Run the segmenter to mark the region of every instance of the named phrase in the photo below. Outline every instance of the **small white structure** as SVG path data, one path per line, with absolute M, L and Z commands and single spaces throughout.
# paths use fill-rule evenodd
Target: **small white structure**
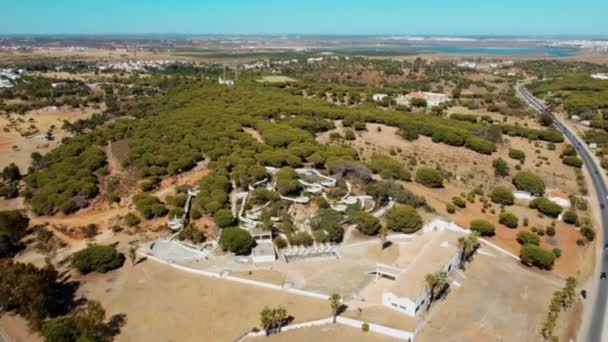
M 580 124 L 584 126 L 590 127 L 590 120 L 584 120 L 580 121 Z
M 552 190 L 547 192 L 546 197 L 548 199 L 564 208 L 569 208 L 571 207 L 571 203 L 569 199 L 568 195 L 558 190 Z
M 598 143 L 590 143 L 589 146 L 590 149 L 596 149 L 598 147 L 597 144 Z
M 221 75 L 218 79 L 218 83 L 222 85 L 231 86 L 235 85 L 234 84 L 234 80 L 226 79 L 224 79 Z
M 375 93 L 377 94 L 373 94 L 372 98 L 374 102 L 377 102 L 381 101 L 388 96 L 388 94 L 380 93 Z
M 457 64 L 458 67 L 463 68 L 472 69 L 476 69 L 478 65 L 477 63 L 472 62 L 468 61 L 464 61 Z
M 528 192 L 518 190 L 513 192 L 514 198 L 520 200 L 525 200 L 530 201 L 536 198 L 536 196 L 534 196 Z
M 264 240 L 264 241 L 258 243 L 253 249 L 251 255 L 252 261 L 255 263 L 272 263 L 276 261 L 276 253 L 272 241 L 268 241 Z
M 595 79 L 604 80 L 608 80 L 608 73 L 595 73 L 597 74 L 592 74 L 591 77 Z
M 573 121 L 580 121 L 581 119 L 581 117 L 577 115 L 572 115 L 571 118 Z
M 429 107 L 437 106 L 443 103 L 450 101 L 450 99 L 447 95 L 439 93 L 425 92 L 417 91 L 419 92 L 413 92 L 403 96 L 399 96 L 396 100 L 397 104 L 402 105 L 410 105 L 411 99 L 422 99 L 426 100 L 428 108 Z

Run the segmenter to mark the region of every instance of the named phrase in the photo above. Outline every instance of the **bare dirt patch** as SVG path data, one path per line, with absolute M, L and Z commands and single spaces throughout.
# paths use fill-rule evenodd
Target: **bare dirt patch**
M 258 131 L 252 128 L 246 127 L 242 129 L 249 134 L 259 142 L 262 143 L 264 143 L 264 141 L 262 137 Z

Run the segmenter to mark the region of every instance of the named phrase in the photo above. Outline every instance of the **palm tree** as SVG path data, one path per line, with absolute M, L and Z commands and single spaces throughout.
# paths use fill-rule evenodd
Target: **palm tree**
M 430 294 L 429 298 L 429 302 L 427 306 L 427 310 L 430 309 L 430 306 L 436 296 L 436 290 L 443 290 L 447 283 L 447 272 L 440 271 L 432 274 L 427 274 L 425 277 L 425 281 L 429 289 Z
M 464 269 L 466 263 L 470 258 L 472 254 L 479 246 L 479 242 L 478 238 L 479 236 L 477 232 L 473 232 L 464 237 L 460 237 L 458 240 L 458 246 L 461 252 L 460 265 L 459 265 L 461 269 Z
M 382 226 L 379 231 L 379 236 L 381 244 L 381 249 L 384 249 L 385 244 L 386 244 L 388 233 L 389 232 L 387 228 L 383 226 Z
M 137 248 L 134 246 L 130 246 L 128 253 L 128 255 L 131 261 L 132 261 L 132 265 L 135 265 L 137 261 L 137 256 L 136 252 Z
M 335 325 L 336 321 L 336 318 L 338 314 L 338 310 L 339 310 L 342 304 L 341 301 L 341 297 L 338 293 L 334 293 L 330 296 L 329 301 L 332 312 L 333 318 L 333 322 Z
M 281 329 L 287 318 L 287 311 L 284 307 L 279 307 L 271 311 L 273 311 L 272 317 L 273 315 L 273 321 L 276 328 L 279 333 L 281 332 Z
M 271 309 L 266 306 L 265 306 L 260 313 L 260 323 L 262 327 L 265 331 L 267 336 L 268 335 L 269 335 L 270 330 L 273 326 L 274 322 L 273 321 L 273 313 Z

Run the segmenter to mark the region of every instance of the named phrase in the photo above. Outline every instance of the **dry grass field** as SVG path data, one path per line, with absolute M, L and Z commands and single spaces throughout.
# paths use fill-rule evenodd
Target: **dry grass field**
M 330 308 L 326 301 L 300 296 L 290 295 L 283 292 L 255 287 L 217 279 L 213 279 L 194 275 L 148 260 L 134 267 L 127 263 L 119 270 L 105 274 L 97 274 L 84 277 L 82 286 L 78 294 L 101 301 L 109 316 L 126 313 L 127 323 L 115 341 L 232 341 L 254 327 L 259 327 L 258 319 L 260 310 L 266 305 L 273 307 L 281 305 L 294 317 L 294 323 L 324 318 L 330 315 Z
M 421 342 L 442 341 L 446 342 L 467 341 L 492 342 L 499 341 L 543 341 L 540 330 L 547 313 L 551 295 L 553 291 L 563 287 L 563 281 L 525 267 L 513 260 L 490 249 L 485 250 L 497 255 L 493 257 L 478 254 L 465 272 L 465 278 L 462 288 L 454 287 L 444 300 L 436 303 L 430 313 L 428 321 L 416 341 Z

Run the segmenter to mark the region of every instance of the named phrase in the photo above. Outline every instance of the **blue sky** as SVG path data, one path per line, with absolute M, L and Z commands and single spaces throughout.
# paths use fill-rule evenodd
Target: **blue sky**
M 113 33 L 272 34 L 296 33 L 307 34 L 412 34 L 481 35 L 608 35 L 608 0 L 423 0 L 256 0 L 174 0 L 170 1 L 152 0 L 0 0 L 0 34 L 31 33 L 35 34 L 78 33 Z

